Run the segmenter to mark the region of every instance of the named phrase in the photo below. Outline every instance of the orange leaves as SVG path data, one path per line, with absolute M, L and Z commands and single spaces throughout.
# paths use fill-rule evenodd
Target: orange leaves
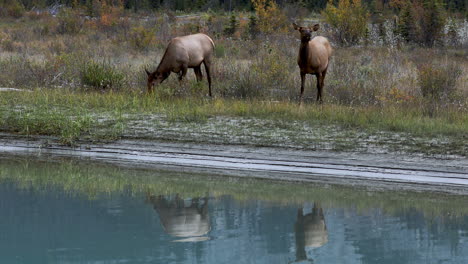
M 322 13 L 325 17 L 327 22 L 335 29 L 337 39 L 343 44 L 351 44 L 359 42 L 360 40 L 365 34 L 367 27 L 367 21 L 369 14 L 365 6 L 361 4 L 361 0 L 339 0 L 338 6 L 333 5 L 333 0 L 329 0 L 326 9 Z
M 106 2 L 102 0 L 101 5 L 101 11 L 102 9 L 100 20 L 101 25 L 105 27 L 109 27 L 118 24 L 119 20 L 120 17 L 123 10 L 123 5 L 119 4 L 115 5 L 106 4 Z
M 261 32 L 268 33 L 272 33 L 278 31 L 283 32 L 287 31 L 289 24 L 287 18 L 283 12 L 279 8 L 274 0 L 251 0 L 258 18 L 258 28 Z

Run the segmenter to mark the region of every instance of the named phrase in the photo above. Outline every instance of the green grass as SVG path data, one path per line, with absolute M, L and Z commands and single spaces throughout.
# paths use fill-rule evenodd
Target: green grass
M 447 138 L 461 143 L 468 131 L 468 116 L 466 112 L 448 108 L 439 109 L 436 116 L 426 116 L 418 104 L 410 105 L 387 104 L 383 106 L 345 106 L 334 104 L 306 104 L 299 107 L 296 102 L 286 101 L 271 101 L 230 99 L 212 99 L 200 97 L 189 98 L 181 97 L 159 97 L 159 95 L 150 96 L 137 92 L 73 92 L 69 90 L 47 89 L 37 89 L 30 92 L 1 92 L 0 97 L 0 131 L 29 135 L 47 135 L 58 136 L 63 143 L 70 144 L 79 139 L 97 140 L 104 139 L 116 139 L 123 136 L 125 130 L 131 129 L 129 122 L 142 122 L 149 117 L 156 117 L 157 121 L 166 122 L 168 127 L 182 126 L 189 130 L 195 125 L 207 126 L 221 118 L 225 120 L 237 120 L 241 125 L 236 127 L 239 131 L 245 128 L 245 134 L 251 129 L 260 131 L 270 129 L 286 132 L 294 136 L 295 129 L 305 125 L 319 128 L 323 126 L 334 126 L 341 130 L 337 140 L 362 132 L 367 134 L 390 133 L 401 133 L 408 137 L 439 138 Z M 458 154 L 463 154 L 466 147 L 462 144 Z M 260 121 L 257 128 L 255 119 Z M 324 136 L 328 131 L 323 131 Z

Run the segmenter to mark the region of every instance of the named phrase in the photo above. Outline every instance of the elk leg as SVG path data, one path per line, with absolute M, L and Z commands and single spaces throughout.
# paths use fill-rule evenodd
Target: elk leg
M 304 87 L 306 74 L 301 72 L 300 74 L 301 76 L 301 87 L 300 96 L 300 100 L 299 104 L 301 104 L 303 99 Z
M 327 69 L 325 69 L 324 72 L 322 72 L 320 83 L 320 91 L 319 89 L 320 97 L 320 102 L 323 102 L 322 98 L 322 94 L 324 85 L 324 81 L 327 71 Z
M 187 73 L 187 67 L 188 69 L 187 65 L 183 65 L 181 68 L 181 71 L 179 73 L 179 81 L 181 82 L 186 75 Z
M 196 76 L 197 82 L 198 82 L 202 81 L 203 77 L 201 69 L 201 65 L 197 67 L 194 67 L 194 72 Z
M 212 97 L 211 86 L 211 78 L 210 71 L 211 63 L 205 60 L 204 63 L 205 69 L 207 76 L 209 87 L 209 96 Z
M 317 73 L 316 75 L 317 79 L 317 101 L 319 102 L 323 101 L 321 99 L 322 86 L 323 80 L 322 82 L 323 76 L 321 73 Z

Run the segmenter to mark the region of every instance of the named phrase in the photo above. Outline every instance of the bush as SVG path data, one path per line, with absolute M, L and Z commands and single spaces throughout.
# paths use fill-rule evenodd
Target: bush
M 59 34 L 76 34 L 80 32 L 82 28 L 84 23 L 81 18 L 77 12 L 72 10 L 73 9 L 63 8 L 59 13 L 57 17 L 59 23 L 58 26 L 57 30 Z
M 256 14 L 258 18 L 258 28 L 261 32 L 266 33 L 272 33 L 280 31 L 286 32 L 289 28 L 290 24 L 286 16 L 283 12 L 277 5 L 275 1 L 271 0 L 251 0 L 254 7 Z
M 338 7 L 334 6 L 333 1 L 329 0 L 326 9 L 322 12 L 327 22 L 331 25 L 334 30 L 336 39 L 342 44 L 354 44 L 360 41 L 361 38 L 365 36 L 367 28 L 367 21 L 369 14 L 366 8 L 362 5 L 360 0 L 339 0 Z
M 132 47 L 137 50 L 141 51 L 146 50 L 149 48 L 152 43 L 154 39 L 154 34 L 153 32 L 148 30 L 142 26 L 138 26 L 131 29 L 129 34 L 130 36 L 129 40 Z
M 15 18 L 19 18 L 23 16 L 25 12 L 24 6 L 20 3 L 16 1 L 10 1 L 8 4 L 8 0 L 6 4 L 5 2 L 5 6 L 0 7 L 0 16 L 9 16 Z
M 108 63 L 102 62 L 89 61 L 89 62 L 85 64 L 81 72 L 81 80 L 83 85 L 85 85 L 100 89 L 111 88 L 120 88 L 124 83 L 125 77 L 123 73 L 118 71 L 115 67 Z
M 226 49 L 224 45 L 222 44 L 216 44 L 214 48 L 214 53 L 215 57 L 220 58 L 225 57 L 226 51 Z
M 325 80 L 325 90 L 330 100 L 343 105 L 372 105 L 376 103 L 376 99 L 380 94 L 382 87 L 378 87 L 376 84 L 377 80 L 386 78 L 385 74 L 381 72 L 381 69 L 372 63 L 365 63 L 366 55 L 362 55 L 351 60 L 349 57 L 341 58 L 335 58 L 332 70 L 327 76 L 329 78 Z M 343 76 L 339 78 L 332 78 L 332 76 L 338 76 Z
M 0 48 L 6 51 L 12 52 L 16 50 L 15 43 L 10 36 L 11 35 L 5 34 L 7 33 L 0 32 Z
M 219 16 L 214 15 L 210 15 L 207 20 L 206 24 L 207 28 L 207 33 L 211 36 L 215 38 L 219 38 L 221 34 L 220 34 L 223 30 L 225 26 L 224 27 L 225 22 L 224 18 Z
M 432 99 L 438 101 L 442 100 L 443 98 L 447 98 L 454 94 L 457 80 L 461 75 L 462 71 L 460 66 L 455 63 L 451 63 L 447 65 L 435 64 L 436 63 L 431 63 L 418 67 L 418 81 L 421 93 L 424 97 Z
M 0 74 L 0 86 L 21 87 L 44 87 L 52 84 L 55 78 L 54 77 L 58 75 L 58 69 L 48 60 L 36 60 L 22 56 L 11 56 L 0 59 L 0 67 L 2 70 Z

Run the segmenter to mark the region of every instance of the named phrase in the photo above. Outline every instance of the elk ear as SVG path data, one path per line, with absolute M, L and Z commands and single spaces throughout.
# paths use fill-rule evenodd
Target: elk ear
M 296 23 L 292 23 L 293 26 L 295 30 L 298 30 L 300 28 Z
M 145 71 L 149 77 L 151 74 L 146 68 L 145 68 Z
M 319 24 L 315 24 L 312 28 L 313 31 L 317 31 L 319 28 L 320 27 Z

